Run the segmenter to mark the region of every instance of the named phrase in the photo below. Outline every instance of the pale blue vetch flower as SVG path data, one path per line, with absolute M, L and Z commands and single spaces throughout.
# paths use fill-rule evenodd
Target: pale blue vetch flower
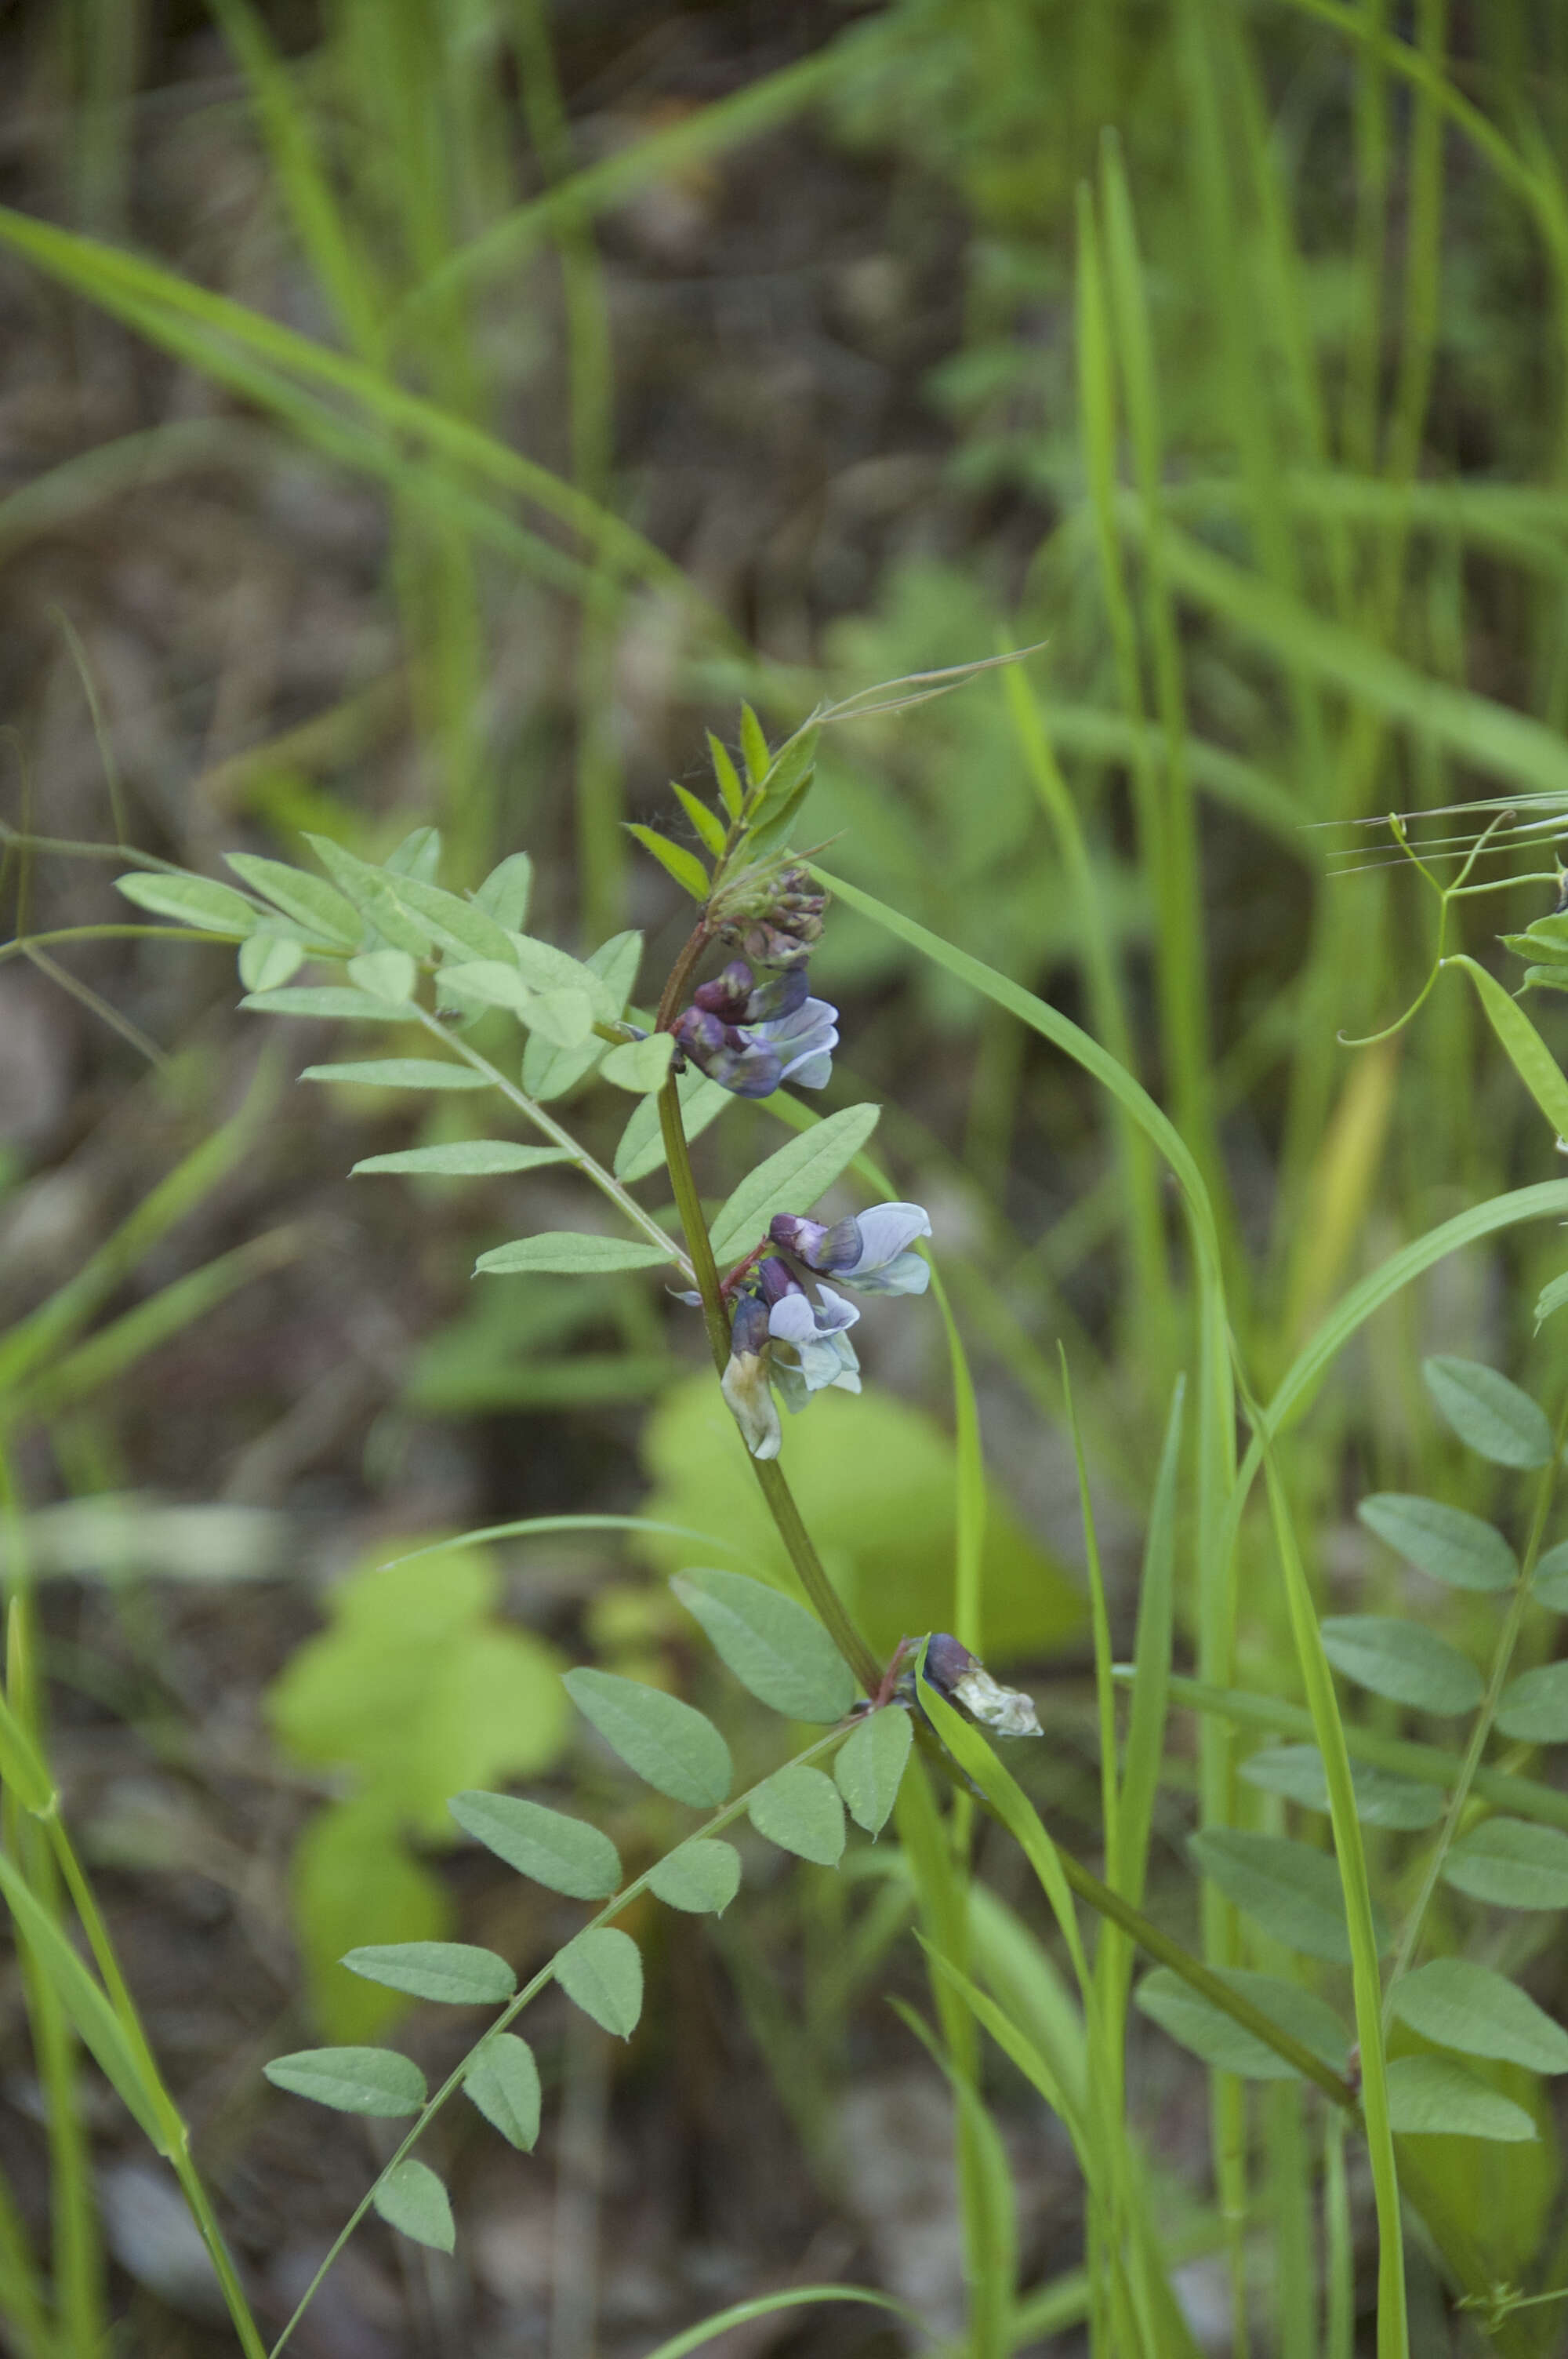
M 741 1025 L 697 1005 L 683 1010 L 671 1029 L 683 1053 L 708 1077 L 734 1093 L 755 1098 L 770 1095 L 787 1080 L 812 1090 L 825 1087 L 831 1074 L 831 1052 L 838 1044 L 837 1009 L 826 1002 L 805 996 L 785 1014 Z
M 770 1340 L 768 1309 L 757 1296 L 747 1294 L 737 1302 L 732 1326 L 730 1355 L 720 1381 L 723 1397 L 741 1429 L 752 1456 L 760 1460 L 776 1459 L 782 1443 L 782 1427 L 770 1386 Z
M 773 1374 L 786 1407 L 795 1413 L 806 1407 L 814 1391 L 835 1387 L 857 1393 L 860 1390 L 859 1361 L 846 1332 L 860 1320 L 859 1310 L 825 1286 L 816 1288 L 814 1301 L 789 1274 L 776 1257 L 764 1264 L 759 1276 L 763 1298 L 771 1302 L 768 1319 Z
M 777 1214 L 770 1224 L 770 1238 L 811 1268 L 862 1293 L 916 1294 L 925 1292 L 931 1276 L 928 1263 L 912 1249 L 916 1239 L 931 1235 L 930 1216 L 919 1205 L 895 1202 L 878 1206 L 829 1226 L 789 1214 Z

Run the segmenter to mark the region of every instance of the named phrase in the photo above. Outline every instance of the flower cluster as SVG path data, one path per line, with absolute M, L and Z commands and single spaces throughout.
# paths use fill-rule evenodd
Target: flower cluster
M 813 1090 L 824 1087 L 830 1076 L 832 1049 L 838 1045 L 837 1008 L 807 995 L 805 963 L 790 966 L 758 984 L 745 961 L 735 960 L 713 981 L 699 986 L 671 1028 L 681 1051 L 706 1074 L 738 1095 L 766 1097 L 788 1079 Z
M 715 905 L 714 929 L 719 939 L 744 951 L 712 981 L 698 987 L 672 1027 L 680 1051 L 710 1078 L 742 1097 L 766 1097 L 787 1080 L 815 1090 L 827 1085 L 838 1040 L 836 1007 L 807 995 L 806 967 L 811 949 L 820 936 L 826 898 L 800 869 L 744 878 Z
M 805 1408 L 814 1391 L 833 1387 L 860 1391 L 859 1363 L 847 1332 L 859 1321 L 859 1310 L 821 1279 L 827 1275 L 854 1291 L 869 1294 L 923 1293 L 929 1282 L 929 1266 L 913 1248 L 916 1239 L 931 1234 L 930 1218 L 919 1205 L 891 1202 L 828 1227 L 788 1213 L 774 1217 L 765 1245 L 742 1266 L 746 1274 L 736 1290 L 730 1354 L 722 1380 L 723 1394 L 754 1458 L 776 1458 L 783 1439 L 774 1390 L 793 1412 Z

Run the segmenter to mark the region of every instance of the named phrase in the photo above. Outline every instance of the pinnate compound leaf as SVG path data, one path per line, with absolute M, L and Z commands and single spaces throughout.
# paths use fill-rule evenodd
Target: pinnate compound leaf
M 503 2031 L 484 2041 L 464 2071 L 463 2091 L 479 2111 L 514 2147 L 525 2152 L 533 2150 L 540 2126 L 541 2090 L 538 2072 L 531 2049 L 522 2037 Z
M 1422 1374 L 1439 1410 L 1463 1442 L 1491 1462 L 1523 1470 L 1546 1464 L 1552 1455 L 1552 1431 L 1544 1411 L 1509 1378 L 1481 1364 L 1449 1356 L 1433 1356 L 1424 1361 Z
M 1518 2104 L 1445 2058 L 1427 2054 L 1397 2058 L 1386 2067 L 1390 2125 L 1398 2135 L 1459 2135 L 1498 2142 L 1518 2143 L 1533 2140 L 1538 2135 L 1530 2114 Z
M 627 822 L 627 831 L 665 870 L 684 891 L 699 902 L 707 900 L 709 888 L 708 873 L 696 854 L 651 828 L 639 823 Z
M 844 1808 L 831 1778 L 810 1765 L 795 1764 L 782 1769 L 755 1790 L 747 1807 L 755 1830 L 780 1847 L 817 1864 L 837 1865 L 845 1845 Z
M 627 1240 L 581 1233 L 552 1232 L 509 1243 L 481 1255 L 475 1266 L 476 1274 L 524 1274 L 576 1275 L 622 1272 L 667 1264 L 676 1256 L 673 1245 L 669 1251 Z
M 569 1998 L 604 2029 L 621 2038 L 629 2038 L 640 2017 L 643 1997 L 643 1973 L 640 1953 L 632 1938 L 616 1928 L 599 1928 L 587 1930 L 561 1951 L 556 1961 L 556 1978 Z
M 1357 1510 L 1359 1519 L 1403 1559 L 1430 1576 L 1451 1585 L 1475 1591 L 1499 1591 L 1512 1586 L 1519 1577 L 1519 1563 L 1509 1542 L 1493 1526 L 1466 1512 L 1418 1495 L 1385 1493 L 1363 1498 Z
M 733 1775 L 729 1748 L 719 1730 L 699 1712 L 675 1696 L 618 1675 L 584 1668 L 568 1672 L 564 1681 L 574 1701 L 612 1749 L 644 1781 L 674 1799 L 697 1808 L 716 1808 L 728 1798 Z
M 600 1829 L 589 1822 L 525 1799 L 470 1789 L 452 1797 L 448 1804 L 453 1818 L 465 1832 L 519 1873 L 553 1890 L 579 1899 L 605 1898 L 619 1887 L 624 1872 L 615 1845 Z
M 264 2066 L 265 2076 L 277 2087 L 342 2111 L 385 2117 L 400 2117 L 416 2113 L 427 2100 L 425 2076 L 411 2060 L 395 2051 L 379 2048 L 350 2046 L 298 2051 L 273 2060 Z
M 1568 2072 L 1568 2033 L 1511 1980 L 1476 1962 L 1448 1957 L 1432 1962 L 1396 1981 L 1391 1993 L 1392 2012 L 1423 2038 L 1463 2052 L 1516 2063 L 1541 2074 Z
M 514 1173 L 576 1159 L 568 1148 L 524 1146 L 511 1141 L 481 1139 L 449 1142 L 366 1158 L 351 1167 L 351 1174 L 400 1174 L 438 1177 L 479 1177 Z
M 838 1752 L 833 1764 L 833 1777 L 853 1820 L 874 1839 L 891 1815 L 912 1745 L 913 1727 L 910 1713 L 899 1708 L 887 1707 L 867 1713 Z
M 1480 1701 L 1484 1685 L 1477 1669 L 1450 1643 L 1424 1625 L 1390 1617 L 1350 1615 L 1326 1617 L 1321 1626 L 1324 1649 L 1331 1663 L 1354 1683 L 1391 1700 L 1438 1715 L 1454 1715 L 1473 1710 Z
M 484 1076 L 454 1060 L 394 1058 L 317 1065 L 304 1069 L 301 1079 L 327 1082 L 411 1090 L 456 1091 L 481 1089 L 488 1085 Z
M 1290 1948 L 1330 1962 L 1349 1963 L 1350 1951 L 1338 1869 L 1332 1855 L 1290 1839 L 1231 1829 L 1215 1829 L 1191 1835 L 1187 1845 L 1198 1866 L 1241 1910 Z M 1387 1925 L 1375 1916 L 1375 1928 L 1380 1951 L 1387 1946 Z
M 856 1697 L 856 1681 L 821 1624 L 803 1605 L 766 1584 L 726 1571 L 693 1570 L 676 1576 L 670 1586 L 702 1626 L 727 1668 L 748 1690 L 770 1707 L 796 1720 L 831 1723 L 844 1716 Z
M 252 993 L 239 1003 L 245 1011 L 308 1018 L 395 1023 L 408 1019 L 409 1006 L 375 999 L 360 988 L 341 985 L 289 986 Z
M 394 2165 L 373 2193 L 373 2206 L 381 2218 L 412 2241 L 449 2254 L 455 2247 L 455 2231 L 449 2200 L 441 2180 L 428 2166 L 411 2157 Z
M 1496 1725 L 1503 1734 L 1515 1740 L 1533 1744 L 1554 1744 L 1568 1741 L 1568 1662 L 1557 1662 L 1521 1673 L 1508 1684 L 1498 1704 Z
M 600 1068 L 603 1079 L 619 1087 L 643 1095 L 659 1090 L 667 1077 L 675 1044 L 671 1033 L 654 1033 L 640 1040 L 624 1042 L 609 1049 Z
M 507 1961 L 485 1948 L 464 1943 L 439 1941 L 414 1941 L 354 1948 L 344 1955 L 341 1964 L 363 1978 L 417 1997 L 454 2005 L 496 2004 L 513 1995 L 516 1988 L 514 1973 Z
M 1444 1812 L 1444 1798 L 1439 1788 L 1355 1761 L 1350 1767 L 1357 1819 L 1366 1825 L 1415 1832 L 1435 1824 Z M 1330 1806 L 1322 1755 L 1314 1744 L 1268 1745 L 1250 1756 L 1241 1766 L 1241 1775 L 1252 1785 L 1328 1816 Z
M 661 1859 L 649 1873 L 649 1887 L 665 1904 L 690 1913 L 722 1913 L 739 1890 L 741 1875 L 741 1860 L 732 1844 L 714 1838 L 695 1837 Z
M 116 887 L 128 900 L 155 915 L 169 919 L 182 926 L 205 929 L 231 938 L 248 936 L 258 923 L 261 914 L 254 904 L 232 887 L 196 875 L 171 875 L 152 872 L 133 872 L 115 879 Z
M 247 884 L 307 929 L 311 940 L 351 950 L 358 949 L 364 937 L 364 924 L 353 903 L 320 878 L 279 862 L 254 854 L 227 853 L 226 864 Z
M 1568 1543 L 1563 1543 L 1543 1554 L 1537 1562 L 1531 1583 L 1531 1598 L 1552 1612 L 1568 1613 Z
M 1210 2065 L 1254 2080 L 1282 2080 L 1298 2077 L 1292 2064 L 1169 1969 L 1162 1968 L 1146 1974 L 1134 1995 L 1139 2008 L 1179 2043 Z M 1350 2034 L 1329 2005 L 1297 1984 L 1252 1971 L 1219 1970 L 1222 1979 L 1338 2072 L 1344 2071 L 1350 2045 Z
M 1556 1910 L 1568 1907 L 1568 1832 L 1505 1815 L 1486 1820 L 1454 1843 L 1443 1867 L 1444 1881 L 1474 1899 L 1495 1906 L 1524 1910 Z
M 840 1175 L 873 1133 L 880 1115 L 880 1107 L 868 1103 L 851 1107 L 827 1116 L 788 1142 L 750 1173 L 728 1200 L 712 1225 L 714 1256 L 721 1266 L 756 1245 L 765 1234 L 773 1216 L 781 1211 L 805 1214 Z

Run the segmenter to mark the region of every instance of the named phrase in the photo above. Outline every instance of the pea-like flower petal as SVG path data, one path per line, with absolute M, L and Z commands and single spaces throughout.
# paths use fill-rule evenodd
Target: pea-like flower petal
M 911 1248 L 917 1238 L 931 1234 L 930 1218 L 922 1206 L 890 1202 L 828 1226 L 793 1215 L 778 1214 L 770 1224 L 770 1239 L 795 1255 L 803 1262 L 862 1293 L 916 1294 L 927 1290 L 930 1276 L 929 1265 Z

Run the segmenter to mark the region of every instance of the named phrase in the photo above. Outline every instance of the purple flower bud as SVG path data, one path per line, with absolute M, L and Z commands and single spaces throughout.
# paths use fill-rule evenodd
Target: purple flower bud
M 752 970 L 742 961 L 733 961 L 723 969 L 719 976 L 697 987 L 692 995 L 697 1007 L 714 1016 L 725 1024 L 739 1024 L 744 1019 L 753 984 Z
M 688 1007 L 677 1017 L 672 1030 L 682 1050 L 704 1073 L 735 1093 L 746 1097 L 765 1097 L 778 1087 L 784 1071 L 784 1059 L 762 1038 L 721 1022 L 716 1015 L 697 1007 Z
M 1023 1691 L 1004 1688 L 992 1678 L 981 1662 L 949 1634 L 935 1634 L 926 1640 L 925 1674 L 927 1684 L 999 1735 L 1010 1736 L 1043 1734 L 1033 1700 Z
M 954 1636 L 947 1634 L 933 1634 L 926 1641 L 925 1673 L 927 1683 L 947 1699 L 953 1696 L 959 1681 L 979 1668 L 979 1659 Z

